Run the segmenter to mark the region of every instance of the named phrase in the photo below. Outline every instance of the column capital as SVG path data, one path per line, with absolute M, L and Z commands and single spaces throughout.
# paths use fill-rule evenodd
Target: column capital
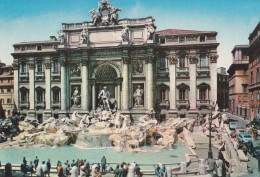
M 169 59 L 169 63 L 170 65 L 174 65 L 177 64 L 178 60 L 177 61 L 177 56 L 175 55 L 169 55 L 168 58 Z
M 122 59 L 124 64 L 130 64 L 131 62 L 131 58 L 128 56 L 123 56 Z
M 83 66 L 87 66 L 89 62 L 89 58 L 87 57 L 82 57 L 80 61 L 82 65 Z
M 151 63 L 153 63 L 155 60 L 155 56 L 153 55 L 149 55 L 145 57 L 145 62 L 146 64 Z
M 211 54 L 209 55 L 210 61 L 210 63 L 217 63 L 217 61 L 219 57 L 219 55 L 215 54 Z
M 29 62 L 28 65 L 30 70 L 33 70 L 34 68 L 34 63 L 33 62 Z
M 67 61 L 64 59 L 60 59 L 60 65 L 64 67 L 65 66 L 67 65 Z
M 50 69 L 51 65 L 50 66 L 50 62 L 45 62 L 44 65 L 45 69 Z
M 12 64 L 12 66 L 14 70 L 18 70 L 19 68 L 19 64 L 15 62 L 15 63 Z
M 191 55 L 188 55 L 189 63 L 192 64 L 197 64 L 198 63 L 198 59 L 197 55 L 193 54 L 189 54 Z

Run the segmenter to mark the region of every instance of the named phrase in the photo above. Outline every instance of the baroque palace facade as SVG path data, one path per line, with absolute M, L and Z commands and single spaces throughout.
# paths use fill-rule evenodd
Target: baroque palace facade
M 47 41 L 25 42 L 14 44 L 14 50 L 12 54 L 14 58 L 14 89 L 15 101 L 21 114 L 25 114 L 41 121 L 50 116 L 63 117 L 76 111 L 80 114 L 89 113 L 96 110 L 99 100 L 99 93 L 105 85 L 110 94 L 110 99 L 114 99 L 118 111 L 125 114 L 129 114 L 135 120 L 153 107 L 160 118 L 177 117 L 197 117 L 202 116 L 209 112 L 207 108 L 210 103 L 217 101 L 217 48 L 219 44 L 216 40 L 217 32 L 213 31 L 198 31 L 170 29 L 156 32 L 155 20 L 151 17 L 135 19 L 118 19 L 118 12 L 122 10 L 111 6 L 110 1 L 102 0 L 97 10 L 91 10 L 92 22 L 74 23 L 63 23 L 58 40 L 53 36 Z M 139 100 L 135 100 L 137 93 Z

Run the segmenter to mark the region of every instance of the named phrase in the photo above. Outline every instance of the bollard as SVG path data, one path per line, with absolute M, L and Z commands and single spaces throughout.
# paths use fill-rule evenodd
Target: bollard
M 167 167 L 167 177 L 172 177 L 172 171 L 171 167 Z
M 200 164 L 199 165 L 199 174 L 201 175 L 205 175 L 206 173 L 206 166 L 202 163 Z
M 97 166 L 98 165 L 94 164 L 92 166 L 92 177 L 94 177 L 94 173 L 95 169 Z
M 186 162 L 181 162 L 180 165 L 181 166 L 180 173 L 186 173 L 187 169 L 186 171 Z
M 134 166 L 132 165 L 130 165 L 128 169 L 128 177 L 135 177 L 135 173 Z

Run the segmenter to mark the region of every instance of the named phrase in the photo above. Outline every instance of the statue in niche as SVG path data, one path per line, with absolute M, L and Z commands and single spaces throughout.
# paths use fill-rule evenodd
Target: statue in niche
M 147 38 L 148 40 L 152 40 L 153 39 L 153 35 L 155 32 L 155 28 L 151 25 L 150 24 L 147 28 L 147 36 L 148 34 Z
M 83 29 L 82 33 L 81 31 L 80 40 L 80 44 L 87 44 L 88 38 L 88 33 L 87 29 Z
M 71 107 L 80 107 L 81 98 L 80 91 L 79 92 L 78 87 L 75 87 L 75 89 L 72 95 L 71 99 L 73 102 L 73 106 Z
M 133 98 L 134 96 L 134 102 L 135 100 L 134 104 L 134 107 L 138 107 L 143 106 L 143 96 L 144 92 L 140 85 L 139 84 L 135 92 L 134 93 Z
M 80 77 L 80 75 L 81 71 L 79 66 L 75 65 L 73 67 L 72 65 L 71 73 L 71 77 Z
M 122 30 L 121 38 L 122 36 L 122 41 L 124 42 L 129 41 L 129 29 L 130 28 L 126 27 Z
M 63 45 L 65 44 L 65 33 L 62 31 L 60 31 L 59 35 L 59 39 L 62 46 Z
M 98 10 L 94 9 L 93 9 L 90 11 L 88 12 L 92 15 L 93 25 L 94 26 L 98 26 L 96 25 L 100 24 L 101 20 L 101 15 L 102 17 L 101 12 L 101 8 L 96 9 Z
M 112 7 L 111 6 L 110 13 L 110 20 L 111 24 L 116 25 L 118 24 L 118 18 L 119 20 L 118 16 L 118 13 L 117 12 L 122 10 L 123 9 Z
M 136 75 L 137 74 L 143 74 L 143 62 L 141 61 L 136 61 L 134 64 L 134 69 L 133 67 L 134 72 L 132 72 Z
M 101 110 L 105 110 L 109 111 L 111 110 L 110 107 L 109 100 L 110 102 L 110 97 L 111 95 L 109 91 L 108 91 L 106 86 L 105 85 L 101 91 L 100 91 L 98 96 L 99 102 L 98 106 Z

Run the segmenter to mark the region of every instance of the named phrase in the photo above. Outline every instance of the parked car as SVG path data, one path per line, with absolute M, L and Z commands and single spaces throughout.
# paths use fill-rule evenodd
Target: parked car
M 239 135 L 241 133 L 245 133 L 246 131 L 246 130 L 241 128 L 237 128 L 236 130 L 235 128 L 235 135 Z
M 234 121 L 230 122 L 229 123 L 229 129 L 232 130 L 236 129 L 237 127 L 237 122 L 232 122 Z
M 239 142 L 244 143 L 246 143 L 250 141 L 253 142 L 253 136 L 250 134 L 246 132 L 242 133 L 241 133 L 236 136 Z

